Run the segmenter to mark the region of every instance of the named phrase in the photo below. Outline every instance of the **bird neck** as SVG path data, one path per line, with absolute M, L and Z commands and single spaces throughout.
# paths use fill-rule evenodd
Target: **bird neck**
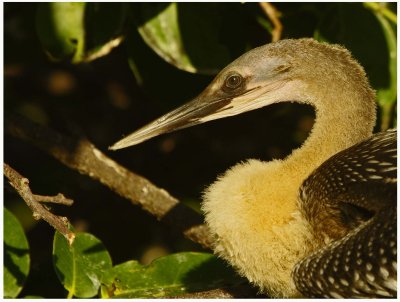
M 299 100 L 299 102 L 312 105 L 316 112 L 316 119 L 310 135 L 301 147 L 293 151 L 286 159 L 267 162 L 252 160 L 234 166 L 209 187 L 204 194 L 202 208 L 206 215 L 206 221 L 216 238 L 214 251 L 227 260 L 252 282 L 276 297 L 293 297 L 298 294 L 292 279 L 291 273 L 296 263 L 314 250 L 320 242 L 314 240 L 313 231 L 298 205 L 297 200 L 301 183 L 319 166 L 332 155 L 365 139 L 371 135 L 375 119 L 375 107 L 374 94 L 367 81 L 355 76 L 355 80 L 338 84 L 331 78 L 321 85 L 320 76 L 308 81 L 292 80 L 284 84 L 274 94 L 274 103 L 289 100 Z
M 298 174 L 300 171 L 301 177 L 306 177 L 326 160 L 333 155 L 371 136 L 375 122 L 376 108 L 373 90 L 372 92 L 368 85 L 367 89 L 351 90 L 330 88 L 328 92 L 315 91 L 315 93 L 310 89 L 298 98 L 303 103 L 311 104 L 315 109 L 316 116 L 314 125 L 309 136 L 300 148 L 294 150 L 290 156 L 285 161 L 287 168 L 291 167 Z

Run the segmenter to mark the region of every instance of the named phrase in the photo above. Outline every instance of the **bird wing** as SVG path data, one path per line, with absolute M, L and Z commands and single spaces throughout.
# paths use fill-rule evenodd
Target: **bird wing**
M 397 233 L 396 229 L 397 225 L 396 207 L 387 207 L 371 219 L 364 223 L 344 237 L 315 252 L 298 263 L 293 272 L 293 278 L 297 288 L 301 293 L 308 297 L 345 298 L 379 298 L 396 297 L 397 293 Z
M 298 290 L 307 296 L 338 297 L 394 297 L 396 293 L 397 270 L 396 266 L 397 240 L 397 148 L 396 129 L 376 134 L 369 139 L 336 154 L 326 161 L 305 180 L 300 190 L 299 199 L 300 207 L 315 233 L 324 233 L 337 240 L 318 250 L 298 263 L 293 272 L 293 277 Z

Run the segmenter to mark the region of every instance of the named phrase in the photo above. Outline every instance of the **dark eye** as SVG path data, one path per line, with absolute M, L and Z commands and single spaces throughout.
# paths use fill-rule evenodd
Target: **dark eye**
M 238 88 L 242 83 L 243 81 L 243 79 L 241 75 L 237 73 L 231 73 L 233 74 L 229 74 L 226 78 L 224 84 L 225 87 L 231 90 Z

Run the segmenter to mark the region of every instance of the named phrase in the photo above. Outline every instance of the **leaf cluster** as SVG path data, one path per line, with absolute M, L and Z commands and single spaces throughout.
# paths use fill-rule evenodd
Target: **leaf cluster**
M 53 241 L 53 266 L 59 280 L 67 292 L 67 297 L 88 298 L 96 297 L 107 298 L 156 298 L 176 296 L 183 294 L 208 290 L 225 286 L 239 284 L 244 282 L 236 275 L 220 260 L 208 253 L 182 252 L 159 258 L 147 266 L 141 265 L 138 261 L 132 260 L 113 266 L 110 254 L 101 241 L 90 233 L 77 233 L 72 246 L 60 233 L 56 232 Z M 4 213 L 5 250 L 4 277 L 4 297 L 9 298 L 16 298 L 22 290 L 25 281 L 29 274 L 30 260 L 28 243 L 21 225 L 12 213 L 5 208 Z

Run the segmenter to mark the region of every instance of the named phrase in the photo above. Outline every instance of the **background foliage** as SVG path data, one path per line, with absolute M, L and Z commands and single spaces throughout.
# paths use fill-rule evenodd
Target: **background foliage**
M 122 136 L 188 100 L 200 92 L 220 69 L 244 52 L 271 41 L 272 23 L 257 3 L 159 3 L 54 3 L 30 4 L 6 3 L 4 7 L 4 103 L 5 113 L 14 112 L 64 133 L 80 133 L 88 137 L 95 145 L 104 150 Z M 72 248 L 45 223 L 35 221 L 19 196 L 6 186 L 4 195 L 6 209 L 4 214 L 5 242 L 5 296 L 10 297 L 36 295 L 44 297 L 106 297 L 115 295 L 160 297 L 208 289 L 239 281 L 225 264 L 202 251 L 199 247 L 95 182 L 68 169 L 33 147 L 6 135 L 5 139 L 4 160 L 28 178 L 34 193 L 51 195 L 60 192 L 75 200 L 73 208 L 55 207 L 54 211 L 70 218 L 76 230 L 81 232 Z M 314 122 L 311 108 L 289 104 L 279 105 L 156 138 L 136 147 L 109 154 L 123 165 L 149 179 L 198 211 L 201 191 L 221 173 L 238 161 L 250 158 L 270 159 L 284 157 L 305 139 Z M 318 40 L 342 44 L 348 48 L 364 67 L 378 96 L 379 116 L 376 130 L 393 127 L 396 121 L 395 104 L 397 97 L 396 3 L 274 3 L 283 26 L 282 38 L 314 37 Z M 172 276 L 167 273 L 177 266 L 182 268 L 181 274 Z M 85 280 L 79 269 L 89 269 L 91 278 Z M 152 259 L 173 254 L 157 260 L 147 267 Z M 140 284 L 140 288 L 131 287 L 132 282 Z

